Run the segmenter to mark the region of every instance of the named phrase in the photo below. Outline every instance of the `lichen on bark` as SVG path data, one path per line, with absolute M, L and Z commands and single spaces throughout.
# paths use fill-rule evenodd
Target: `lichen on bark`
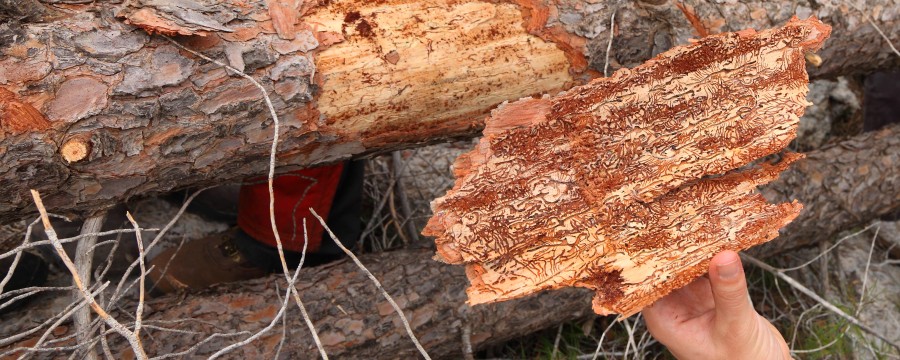
M 625 69 L 554 97 L 530 98 L 499 107 L 486 122 L 485 135 L 475 150 L 458 158 L 455 170 L 458 179 L 452 191 L 432 203 L 434 214 L 424 234 L 436 236 L 438 259 L 467 266 L 470 305 L 511 299 L 546 289 L 574 286 L 587 287 L 597 291 L 593 309 L 600 314 L 617 313 L 628 316 L 703 273 L 709 259 L 719 250 L 741 250 L 777 237 L 778 230 L 797 216 L 802 206 L 796 202 L 773 205 L 754 192 L 757 185 L 768 183 L 801 155 L 787 154 L 780 162 L 736 171 L 757 159 L 778 152 L 795 137 L 798 120 L 808 103 L 804 53 L 818 49 L 830 33 L 831 28 L 815 19 L 791 21 L 783 27 L 759 32 L 750 30 L 707 37 L 687 46 L 674 48 L 633 69 Z

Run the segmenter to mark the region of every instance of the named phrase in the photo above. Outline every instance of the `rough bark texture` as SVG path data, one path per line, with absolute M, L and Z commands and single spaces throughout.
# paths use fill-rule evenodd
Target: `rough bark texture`
M 34 212 L 26 193 L 30 187 L 41 191 L 51 212 L 77 212 L 105 207 L 133 196 L 163 192 L 182 187 L 234 180 L 264 171 L 272 124 L 258 92 L 249 82 L 178 49 L 161 38 L 141 30 L 182 35 L 175 40 L 251 74 L 268 88 L 283 123 L 279 165 L 304 166 L 452 137 L 475 135 L 485 114 L 499 102 L 539 93 L 552 93 L 576 83 L 586 65 L 603 70 L 610 14 L 617 9 L 615 38 L 610 59 L 612 67 L 633 66 L 699 33 L 783 25 L 792 14 L 817 16 L 834 26 L 834 38 L 821 50 L 822 65 L 809 71 L 818 77 L 896 65 L 886 45 L 864 18 L 869 15 L 892 37 L 898 8 L 893 1 L 870 2 L 864 12 L 837 2 L 687 2 L 683 9 L 668 1 L 594 3 L 580 0 L 495 2 L 422 0 L 370 2 L 354 0 L 331 1 L 327 3 L 279 1 L 190 1 L 144 0 L 117 4 L 40 5 L 62 16 L 24 18 L 25 26 L 14 22 L 0 24 L 0 96 L 4 115 L 0 122 L 0 177 L 6 185 L 0 191 L 0 223 L 19 219 Z M 70 164 L 59 152 L 74 136 L 87 144 L 90 154 Z M 8 115 L 12 107 L 33 115 L 26 121 Z
M 646 0 L 629 3 L 610 2 L 588 5 L 578 0 L 553 0 L 558 4 L 554 13 L 558 13 L 558 17 L 551 16 L 549 24 L 561 24 L 566 31 L 586 38 L 590 66 L 602 70 L 608 37 L 604 30 L 608 26 L 611 9 L 618 6 L 615 37 L 613 42 L 611 60 L 613 68 L 618 66 L 633 67 L 675 45 L 684 44 L 691 38 L 698 38 L 704 35 L 738 31 L 749 28 L 762 29 L 780 26 L 793 16 L 803 19 L 814 16 L 833 28 L 833 36 L 817 54 L 821 57 L 821 66 L 809 68 L 811 77 L 831 77 L 837 74 L 867 73 L 879 68 L 899 66 L 900 60 L 866 19 L 870 18 L 897 44 L 900 40 L 900 34 L 895 29 L 900 23 L 900 2 L 894 0 L 853 3 L 839 0 L 811 1 L 768 1 L 760 0 L 714 1 L 690 0 L 686 1 Z
M 825 239 L 828 235 L 863 224 L 900 208 L 900 126 L 893 125 L 881 130 L 860 135 L 850 139 L 807 154 L 804 160 L 799 161 L 777 179 L 760 191 L 771 202 L 782 202 L 797 199 L 804 204 L 804 209 L 794 221 L 783 229 L 779 238 L 751 250 L 754 254 L 762 256 L 776 254 Z
M 248 80 L 227 74 L 220 66 L 208 63 L 147 32 L 182 35 L 175 40 L 254 76 L 267 88 L 282 124 L 279 164 L 307 165 L 333 161 L 368 152 L 466 134 L 478 127 L 478 119 L 498 103 L 521 96 L 561 90 L 573 81 L 566 53 L 552 43 L 526 32 L 520 8 L 513 4 L 470 1 L 451 2 L 432 0 L 370 2 L 343 0 L 306 8 L 267 7 L 266 2 L 131 1 L 122 6 L 72 5 L 70 17 L 51 23 L 26 25 L 0 59 L 0 98 L 5 115 L 0 121 L 0 178 L 11 185 L 0 188 L 0 219 L 7 222 L 26 214 L 29 206 L 26 188 L 40 189 L 51 212 L 97 208 L 138 195 L 165 191 L 173 188 L 235 179 L 265 171 L 273 126 L 259 91 Z M 60 150 L 76 138 L 90 149 L 89 155 L 72 157 Z M 283 11 L 304 15 L 294 24 Z
M 706 37 L 691 45 L 674 48 L 639 66 L 572 89 L 556 97 L 522 100 L 499 107 L 486 122 L 485 135 L 473 151 L 461 156 L 455 164 L 456 185 L 444 196 L 431 203 L 434 214 L 424 233 L 436 236 L 439 260 L 466 265 L 472 286 L 468 291 L 470 304 L 504 301 L 547 289 L 575 286 L 591 288 L 598 293 L 593 305 L 599 314 L 619 313 L 627 317 L 705 272 L 707 261 L 723 249 L 741 250 L 777 237 L 778 229 L 796 217 L 802 207 L 795 202 L 769 206 L 761 196 L 750 194 L 758 185 L 771 181 L 799 156 L 790 154 L 780 164 L 710 179 L 704 176 L 722 174 L 782 149 L 795 137 L 798 121 L 806 105 L 807 81 L 804 52 L 815 51 L 831 33 L 829 27 L 815 20 L 793 20 L 783 27 L 760 32 L 748 31 Z
M 464 304 L 466 280 L 461 268 L 449 266 L 430 260 L 430 250 L 406 250 L 362 257 L 361 261 L 374 273 L 402 308 L 422 345 L 436 358 L 459 358 L 462 328 L 470 325 L 473 346 L 483 346 L 508 340 L 543 328 L 552 323 L 571 320 L 589 314 L 591 309 L 586 301 L 586 292 L 573 289 L 502 304 L 469 308 Z M 418 354 L 393 309 L 371 282 L 352 262 L 343 261 L 336 264 L 302 270 L 298 284 L 298 289 L 329 355 L 338 358 L 373 359 L 417 359 Z M 144 326 L 159 326 L 200 332 L 195 334 L 160 331 L 145 327 L 142 333 L 143 344 L 150 356 L 176 353 L 187 349 L 214 333 L 225 333 L 246 330 L 255 332 L 271 322 L 279 309 L 284 287 L 283 275 L 274 275 L 267 278 L 241 283 L 228 284 L 180 299 L 178 295 L 149 300 L 144 315 Z M 319 355 L 295 304 L 289 303 L 286 338 L 281 358 L 298 359 L 314 358 Z M 259 340 L 237 350 L 226 358 L 260 359 L 273 357 L 282 335 L 282 326 L 278 324 Z M 249 335 L 216 337 L 200 346 L 193 356 L 207 356 Z M 115 354 L 127 351 L 128 344 L 110 337 Z M 122 309 L 134 309 L 134 303 L 122 303 Z M 29 340 L 16 345 L 27 347 Z
M 18 25 L 19 21 L 34 22 L 48 20 L 55 12 L 50 8 L 43 5 L 37 0 L 0 0 L 0 21 L 5 23 L 12 22 Z

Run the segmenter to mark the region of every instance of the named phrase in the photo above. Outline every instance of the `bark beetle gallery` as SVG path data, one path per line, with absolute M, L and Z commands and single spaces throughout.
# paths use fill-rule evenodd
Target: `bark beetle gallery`
M 782 27 L 758 32 L 750 30 L 707 37 L 687 46 L 674 48 L 637 67 L 551 97 L 527 98 L 497 108 L 486 122 L 483 138 L 474 150 L 461 156 L 455 163 L 456 184 L 447 195 L 431 203 L 435 214 L 424 232 L 437 237 L 437 259 L 450 263 L 465 264 L 471 285 L 467 291 L 470 305 L 507 300 L 544 290 L 572 286 L 585 287 L 597 291 L 592 305 L 596 313 L 630 315 L 703 274 L 712 255 L 726 249 L 741 250 L 770 240 L 802 210 L 798 202 L 770 204 L 754 189 L 771 181 L 802 155 L 787 154 L 777 163 L 745 166 L 759 158 L 781 151 L 795 136 L 798 120 L 806 106 L 807 78 L 804 54 L 819 48 L 832 29 L 816 19 L 794 20 Z

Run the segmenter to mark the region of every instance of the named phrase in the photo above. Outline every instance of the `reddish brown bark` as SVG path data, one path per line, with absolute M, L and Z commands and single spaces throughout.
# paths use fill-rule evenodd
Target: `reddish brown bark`
M 788 155 L 780 164 L 742 172 L 733 171 L 759 158 L 782 150 L 794 138 L 806 101 L 808 87 L 804 53 L 818 50 L 832 30 L 817 20 L 793 20 L 783 27 L 757 33 L 751 30 L 708 37 L 688 46 L 674 48 L 633 69 L 574 88 L 558 96 L 523 100 L 499 107 L 486 122 L 485 135 L 473 151 L 462 155 L 453 167 L 457 177 L 454 188 L 431 204 L 434 214 L 424 233 L 437 237 L 438 258 L 449 263 L 465 264 L 472 285 L 468 291 L 470 304 L 504 301 L 547 289 L 576 286 L 597 290 L 593 308 L 600 314 L 618 313 L 627 317 L 704 273 L 709 259 L 722 250 L 742 250 L 776 237 L 780 228 L 797 216 L 802 206 L 796 203 L 769 204 L 752 190 L 772 180 L 800 156 Z
M 314 2 L 276 1 L 223 2 L 197 9 L 197 3 L 177 1 L 131 1 L 118 6 L 87 4 L 66 6 L 67 16 L 48 24 L 26 24 L 6 41 L 0 60 L 0 127 L 0 178 L 10 185 L 0 189 L 0 223 L 18 219 L 32 212 L 26 190 L 32 187 L 41 191 L 51 212 L 96 210 L 134 196 L 147 195 L 177 188 L 233 180 L 265 171 L 273 125 L 261 94 L 251 83 L 170 44 L 158 34 L 181 35 L 175 40 L 253 76 L 268 90 L 282 126 L 278 164 L 290 167 L 331 162 L 357 155 L 472 133 L 488 110 L 503 101 L 529 95 L 561 90 L 574 81 L 566 54 L 553 43 L 530 34 L 522 24 L 522 11 L 514 4 L 473 1 L 402 0 L 374 3 L 352 0 L 338 0 L 316 6 Z M 62 149 L 74 137 L 91 152 L 75 161 Z

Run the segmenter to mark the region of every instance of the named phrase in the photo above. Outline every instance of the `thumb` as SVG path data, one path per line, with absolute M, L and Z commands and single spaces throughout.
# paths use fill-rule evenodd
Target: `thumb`
M 715 305 L 715 321 L 717 326 L 733 335 L 747 335 L 757 323 L 757 315 L 750 302 L 745 276 L 739 255 L 733 251 L 727 250 L 718 254 L 711 260 L 709 270 L 711 288 Z

